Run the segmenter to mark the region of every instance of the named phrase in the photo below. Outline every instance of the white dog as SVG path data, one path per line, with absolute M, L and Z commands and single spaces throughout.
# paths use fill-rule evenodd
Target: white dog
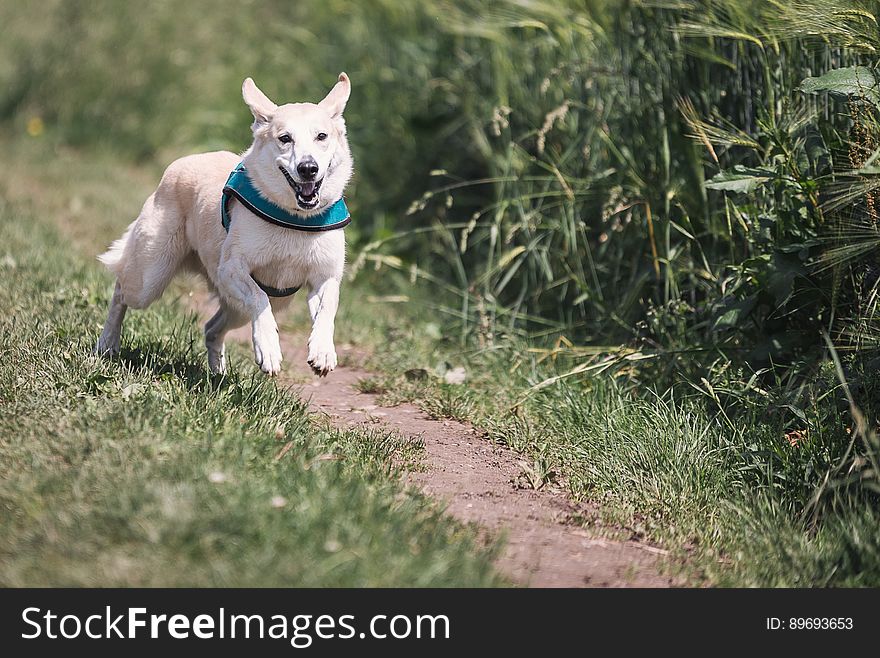
M 319 104 L 299 103 L 276 106 L 248 77 L 242 87 L 243 98 L 254 116 L 252 145 L 240 157 L 226 151 L 187 156 L 172 163 L 132 224 L 100 259 L 117 277 L 108 317 L 95 350 L 100 354 L 115 354 L 119 351 L 121 326 L 127 308 L 144 309 L 161 295 L 175 274 L 183 269 L 202 273 L 219 298 L 220 308 L 204 328 L 209 366 L 214 373 L 225 371 L 224 337 L 229 330 L 251 322 L 255 360 L 264 372 L 272 376 L 280 372 L 282 356 L 274 310 L 286 307 L 297 288 L 307 285 L 312 327 L 308 347 L 308 364 L 323 377 L 338 365 L 333 336 L 345 255 L 343 227 L 350 221 L 342 196 L 354 170 L 342 114 L 350 94 L 350 80 L 343 72 L 333 88 Z

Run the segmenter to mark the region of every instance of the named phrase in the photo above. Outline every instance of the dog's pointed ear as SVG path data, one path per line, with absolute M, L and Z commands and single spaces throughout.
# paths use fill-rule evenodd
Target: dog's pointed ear
M 255 120 L 253 127 L 255 129 L 261 126 L 269 123 L 278 106 L 273 102 L 261 91 L 250 77 L 244 80 L 242 87 L 242 95 L 245 102 L 251 110 Z
M 339 118 L 342 114 L 344 110 L 350 94 L 351 86 L 349 78 L 345 72 L 339 74 L 337 82 L 324 99 L 317 104 L 327 111 L 333 119 Z

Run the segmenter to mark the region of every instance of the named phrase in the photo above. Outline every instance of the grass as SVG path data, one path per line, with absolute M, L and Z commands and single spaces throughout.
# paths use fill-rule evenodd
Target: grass
M 461 348 L 455 335 L 437 338 L 429 326 L 438 320 L 416 302 L 412 312 L 391 313 L 379 305 L 351 305 L 341 331 L 375 350 L 369 366 L 382 374 L 361 382 L 362 389 L 379 394 L 384 405 L 413 400 L 434 416 L 462 419 L 474 424 L 488 440 L 510 447 L 523 455 L 522 483 L 535 488 L 559 486 L 574 499 L 601 504 L 598 517 L 581 519 L 584 525 L 615 538 L 637 538 L 656 542 L 673 552 L 672 561 L 690 581 L 721 586 L 805 587 L 814 586 L 876 586 L 880 581 L 880 550 L 876 530 L 880 522 L 874 491 L 876 480 L 865 457 L 852 458 L 862 440 L 851 432 L 853 421 L 833 369 L 819 371 L 814 387 L 823 393 L 796 418 L 781 399 L 743 395 L 735 404 L 717 405 L 708 395 L 682 382 L 673 389 L 634 387 L 615 372 L 568 379 L 534 392 L 534 385 L 569 368 L 563 353 L 557 362 L 539 360 L 540 349 L 530 354 L 528 345 L 513 337 L 497 343 L 490 349 Z M 871 415 L 877 376 L 847 368 L 851 385 L 858 383 L 857 399 Z M 450 386 L 441 376 L 447 365 L 467 367 L 467 383 Z M 415 300 L 421 297 L 405 280 L 400 283 Z M 394 291 L 394 281 L 382 274 L 382 286 Z M 720 397 L 724 379 L 713 379 Z M 388 333 L 394 334 L 394 349 L 388 350 Z M 858 475 L 843 486 L 848 473 Z
M 701 576 L 716 584 L 876 585 L 879 581 L 877 541 L 878 383 L 876 152 L 880 133 L 877 96 L 868 88 L 878 49 L 876 3 L 853 0 L 697 0 L 675 3 L 574 0 L 544 2 L 452 0 L 426 3 L 261 0 L 221 12 L 205 11 L 206 3 L 54 3 L 0 3 L 0 19 L 9 34 L 0 45 L 0 122 L 14 138 L 3 144 L 12 166 L 0 181 L 18 216 L 58 220 L 58 231 L 89 255 L 135 213 L 165 163 L 186 152 L 246 146 L 250 120 L 236 90 L 248 74 L 278 100 L 319 98 L 341 69 L 351 74 L 355 89 L 345 114 L 359 172 L 350 191 L 353 283 L 348 283 L 337 328 L 343 341 L 373 348 L 376 376 L 360 385 L 390 403 L 416 399 L 433 415 L 467 420 L 524 455 L 524 480 L 534 487 L 563 486 L 576 498 L 602 501 L 607 526 L 659 542 L 689 558 Z M 175 325 L 179 367 L 191 362 L 192 325 Z M 142 331 L 165 336 L 159 315 L 144 315 Z M 466 366 L 466 384 L 447 384 L 444 372 Z M 840 374 L 832 364 L 827 335 L 843 355 Z M 309 52 L 309 66 L 290 66 L 290 52 Z M 852 407 L 839 384 L 843 379 L 854 392 Z M 100 304 L 100 288 L 85 286 Z
M 435 503 L 403 488 L 400 473 L 419 464 L 423 450 L 419 441 L 376 431 L 335 430 L 313 422 L 299 399 L 256 373 L 248 356 L 234 359 L 230 375 L 220 379 L 205 372 L 200 326 L 171 299 L 128 319 L 121 358 L 110 362 L 90 355 L 109 300 L 109 278 L 53 224 L 70 199 L 63 184 L 41 187 L 28 205 L 16 204 L 4 193 L 0 209 L 2 287 L 0 303 L 0 585 L 9 586 L 486 586 L 501 584 L 491 567 L 492 550 L 470 530 L 450 520 Z M 109 238 L 105 225 L 120 230 L 137 209 L 138 177 L 95 155 L 88 166 L 68 175 L 70 186 L 87 191 L 104 184 L 103 202 L 127 206 L 127 213 L 110 214 L 98 203 L 86 202 L 91 228 L 78 216 L 77 244 L 95 249 Z M 72 164 L 69 158 L 48 167 L 62 173 Z M 35 185 L 47 172 L 30 170 Z M 25 174 L 24 157 L 16 176 Z

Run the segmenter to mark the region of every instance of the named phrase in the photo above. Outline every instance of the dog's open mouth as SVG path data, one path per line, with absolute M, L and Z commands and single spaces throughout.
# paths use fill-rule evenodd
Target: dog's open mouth
M 289 185 L 294 191 L 299 206 L 305 209 L 311 209 L 317 206 L 319 199 L 318 194 L 324 179 L 299 183 L 293 179 L 285 167 L 279 166 L 280 169 Z

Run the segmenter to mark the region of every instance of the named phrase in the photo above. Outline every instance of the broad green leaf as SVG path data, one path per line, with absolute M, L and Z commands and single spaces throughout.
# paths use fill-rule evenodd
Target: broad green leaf
M 742 193 L 747 193 L 770 180 L 775 176 L 775 172 L 765 169 L 749 168 L 738 165 L 731 171 L 722 171 L 704 184 L 707 189 L 732 191 Z
M 757 295 L 752 295 L 743 299 L 730 303 L 716 319 L 713 325 L 713 330 L 740 327 L 743 321 L 751 312 L 756 305 L 757 299 Z
M 822 76 L 806 78 L 801 84 L 800 90 L 807 93 L 827 92 L 833 96 L 838 97 L 860 96 L 880 107 L 880 91 L 877 76 L 872 69 L 862 66 L 852 67 L 832 70 Z

